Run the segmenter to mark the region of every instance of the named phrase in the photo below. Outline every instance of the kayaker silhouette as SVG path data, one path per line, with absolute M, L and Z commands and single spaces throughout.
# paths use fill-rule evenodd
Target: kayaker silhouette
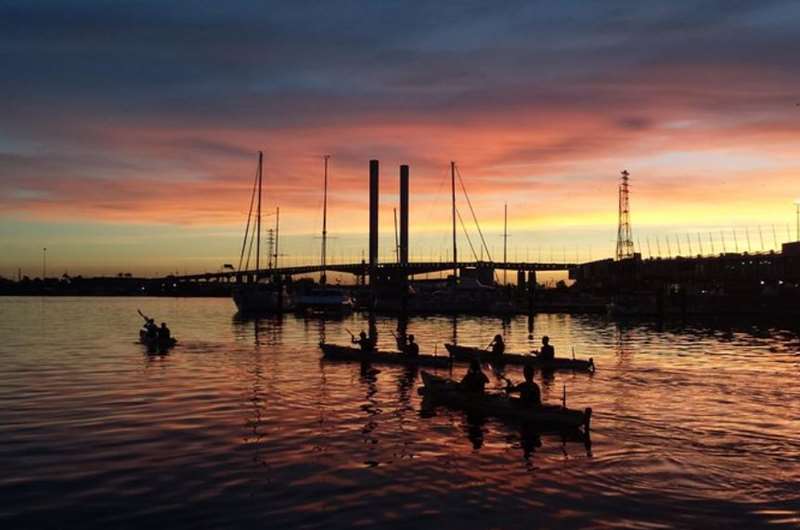
M 525 381 L 517 385 L 510 385 L 505 389 L 509 393 L 519 393 L 520 397 L 519 401 L 520 405 L 527 406 L 542 407 L 540 387 L 533 381 L 535 370 L 532 365 L 528 364 L 524 367 L 523 372 Z
M 542 346 L 538 354 L 539 357 L 544 361 L 553 361 L 555 357 L 555 352 L 553 346 L 549 344 L 549 336 L 542 336 Z
M 492 356 L 496 358 L 502 356 L 505 350 L 505 345 L 502 336 L 498 334 L 494 338 L 492 342 L 490 343 Z
M 477 359 L 473 359 L 467 372 L 460 382 L 461 387 L 468 392 L 483 393 L 485 386 L 489 381 L 485 374 L 482 372 L 479 361 Z
M 361 331 L 357 340 L 354 336 L 352 339 L 352 342 L 359 345 L 362 351 L 366 353 L 373 351 L 374 347 L 374 342 L 372 338 L 368 337 L 365 331 Z
M 167 327 L 166 323 L 162 322 L 160 327 L 158 330 L 158 337 L 160 342 L 164 343 L 168 343 L 171 338 L 171 330 Z
M 413 334 L 408 336 L 407 341 L 408 341 L 404 349 L 407 356 L 416 357 L 419 355 L 419 345 L 415 342 L 415 338 Z
M 156 338 L 158 334 L 158 328 L 155 323 L 153 318 L 151 318 L 146 320 L 145 326 L 144 326 L 146 330 L 148 338 Z

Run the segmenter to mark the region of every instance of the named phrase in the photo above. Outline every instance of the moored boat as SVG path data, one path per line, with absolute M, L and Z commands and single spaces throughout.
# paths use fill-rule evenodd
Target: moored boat
M 514 364 L 521 365 L 530 364 L 540 369 L 547 370 L 560 370 L 587 371 L 591 372 L 595 371 L 595 365 L 592 358 L 587 359 L 582 359 L 556 358 L 550 361 L 546 361 L 535 355 L 527 354 L 504 353 L 500 358 L 494 357 L 490 351 L 481 348 L 460 346 L 451 344 L 445 344 L 446 349 L 455 360 L 460 361 L 470 361 L 478 357 L 483 362 L 489 362 L 501 364 Z
M 237 275 L 237 282 L 242 282 L 243 277 L 247 279 L 247 283 L 241 283 L 232 290 L 232 298 L 241 314 L 273 314 L 292 310 L 292 301 L 287 292 L 282 278 L 277 274 L 272 274 L 271 269 L 277 268 L 278 250 L 279 209 L 276 209 L 276 224 L 270 240 L 270 255 L 267 271 L 261 268 L 262 183 L 263 177 L 263 152 L 258 152 L 258 165 L 242 248 Z M 255 270 L 247 271 L 250 261 L 249 255 L 255 245 Z M 256 207 L 255 220 L 251 229 L 254 202 Z M 246 259 L 243 264 L 247 248 Z
M 449 367 L 451 363 L 451 359 L 447 356 L 438 356 L 425 354 L 421 354 L 417 356 L 410 356 L 398 351 L 385 351 L 377 350 L 366 353 L 359 348 L 325 343 L 320 343 L 320 347 L 323 353 L 323 358 L 327 360 L 392 364 L 397 364 L 417 366 L 442 367 Z
M 353 309 L 353 302 L 349 295 L 342 289 L 332 287 L 320 286 L 303 293 L 294 295 L 295 309 L 331 313 L 350 313 Z
M 292 309 L 292 301 L 285 288 L 275 283 L 260 283 L 246 284 L 235 287 L 232 292 L 232 297 L 240 313 L 247 314 L 259 314 L 280 313 Z
M 437 403 L 483 416 L 489 416 L 521 423 L 543 429 L 582 429 L 585 434 L 589 433 L 592 409 L 588 408 L 583 410 L 569 409 L 559 405 L 546 405 L 535 407 L 524 405 L 518 400 L 505 395 L 488 393 L 476 394 L 464 391 L 457 382 L 422 371 L 421 376 L 424 386 L 420 388 L 420 393 Z
M 321 236 L 321 271 L 318 285 L 295 293 L 296 310 L 338 314 L 347 313 L 353 310 L 354 304 L 352 298 L 344 289 L 327 285 L 326 267 L 327 263 L 327 201 L 328 179 L 328 163 L 330 156 L 325 154 L 324 158 L 323 217 Z

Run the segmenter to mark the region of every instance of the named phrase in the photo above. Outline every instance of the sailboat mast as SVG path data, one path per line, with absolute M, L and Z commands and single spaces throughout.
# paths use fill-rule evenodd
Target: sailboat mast
M 504 233 L 503 237 L 504 241 L 503 254 L 504 267 L 503 274 L 503 283 L 506 284 L 507 282 L 507 241 L 508 237 L 507 224 L 507 203 L 505 203 L 504 208 Z
M 398 237 L 397 209 L 395 208 L 393 209 L 394 217 L 394 225 L 395 245 L 395 249 L 396 259 L 397 263 L 400 263 L 400 247 Z
M 322 243 L 321 244 L 321 269 L 320 284 L 325 286 L 326 280 L 326 262 L 327 240 L 327 200 L 328 178 L 328 161 L 331 155 L 324 155 L 324 184 L 323 207 Z
M 259 151 L 258 183 L 257 215 L 257 230 L 256 253 L 256 271 L 260 271 L 260 253 L 261 231 L 261 219 L 262 187 L 263 165 L 263 153 Z
M 280 213 L 279 207 L 276 207 L 276 222 L 275 229 L 274 252 L 274 266 L 277 270 L 278 267 L 279 246 L 279 211 Z
M 454 281 L 457 281 L 458 274 L 458 270 L 456 230 L 456 195 L 455 188 L 455 162 L 451 160 L 451 191 L 452 213 L 452 232 L 453 254 L 453 269 Z

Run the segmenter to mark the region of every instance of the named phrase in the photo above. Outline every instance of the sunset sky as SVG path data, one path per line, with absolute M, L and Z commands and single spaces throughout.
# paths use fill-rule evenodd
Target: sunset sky
M 290 265 L 317 258 L 321 220 L 322 154 L 331 154 L 329 214 L 330 252 L 335 260 L 359 259 L 366 245 L 368 160 L 381 160 L 383 255 L 391 260 L 399 164 L 411 165 L 411 255 L 417 260 L 449 253 L 449 160 L 456 160 L 495 259 L 501 258 L 503 203 L 509 207 L 510 258 L 581 261 L 612 256 L 616 231 L 618 177 L 622 168 L 631 171 L 633 240 L 646 256 L 645 241 L 661 245 L 700 241 L 739 250 L 769 248 L 794 236 L 795 199 L 800 196 L 800 3 L 788 1 L 602 2 L 403 2 L 397 1 L 227 2 L 3 1 L 0 10 L 0 276 L 40 275 L 43 246 L 48 248 L 48 271 L 54 274 L 134 273 L 146 275 L 213 270 L 238 260 L 259 149 L 265 154 L 265 209 L 281 208 L 282 260 Z M 465 222 L 471 217 L 465 202 L 458 199 Z M 471 256 L 462 235 L 462 256 Z

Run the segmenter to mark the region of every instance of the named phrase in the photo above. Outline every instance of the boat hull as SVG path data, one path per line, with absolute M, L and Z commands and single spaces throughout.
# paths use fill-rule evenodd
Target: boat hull
M 146 346 L 149 352 L 150 351 L 166 352 L 177 344 L 177 340 L 171 337 L 167 340 L 162 340 L 157 337 L 148 337 L 148 336 L 145 330 L 140 330 L 139 335 L 139 339 L 140 343 Z
M 483 362 L 500 364 L 531 365 L 543 370 L 560 370 L 581 371 L 594 372 L 595 366 L 592 358 L 587 360 L 581 359 L 556 358 L 551 361 L 545 361 L 534 355 L 505 353 L 499 358 L 494 357 L 491 352 L 481 348 L 459 346 L 451 344 L 445 344 L 446 349 L 455 360 L 460 361 L 470 361 L 478 357 Z
M 589 433 L 592 411 L 591 407 L 583 410 L 570 409 L 557 405 L 544 405 L 540 407 L 526 406 L 519 401 L 500 394 L 477 394 L 466 392 L 455 382 L 423 371 L 421 375 L 424 386 L 420 388 L 420 393 L 437 403 L 478 415 L 516 422 L 543 429 L 583 429 L 584 433 Z
M 348 313 L 352 311 L 354 305 L 352 299 L 343 292 L 329 292 L 315 293 L 314 292 L 301 294 L 294 297 L 295 307 L 296 310 L 329 313 Z
M 233 300 L 236 305 L 239 312 L 247 314 L 259 314 L 280 313 L 291 309 L 291 302 L 285 292 L 282 292 L 278 289 L 265 286 L 253 285 L 255 286 L 244 286 L 234 289 L 232 296 Z
M 358 348 L 331 344 L 321 343 L 320 347 L 323 353 L 323 358 L 327 360 L 357 362 L 363 362 L 383 364 L 393 364 L 415 366 L 442 367 L 449 367 L 451 363 L 450 357 L 445 356 L 439 356 L 420 354 L 419 356 L 411 357 L 401 352 L 395 351 L 382 351 L 378 350 L 368 353 L 364 353 Z

